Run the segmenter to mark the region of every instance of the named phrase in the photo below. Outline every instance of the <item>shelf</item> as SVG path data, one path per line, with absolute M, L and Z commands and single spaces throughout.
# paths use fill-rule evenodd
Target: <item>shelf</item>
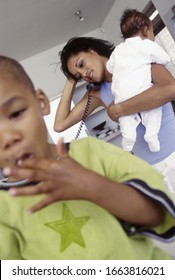
M 121 133 L 119 130 L 116 130 L 116 131 L 112 133 L 109 135 L 102 137 L 103 136 L 99 137 L 96 136 L 96 138 L 100 139 L 107 142 L 116 137 L 122 134 Z

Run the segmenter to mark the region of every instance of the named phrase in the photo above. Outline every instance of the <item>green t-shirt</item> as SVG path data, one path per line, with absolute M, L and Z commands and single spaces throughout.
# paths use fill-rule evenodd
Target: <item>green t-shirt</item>
M 175 233 L 175 210 L 163 184 L 161 176 L 155 170 L 142 160 L 108 143 L 89 137 L 83 139 L 77 140 L 70 143 L 69 152 L 70 156 L 84 166 L 96 172 L 113 180 L 121 182 L 125 182 L 130 186 L 138 189 L 142 192 L 163 204 L 165 208 L 165 218 L 161 226 L 154 228 L 135 227 L 121 221 L 101 207 L 88 201 L 78 200 L 57 202 L 32 215 L 27 215 L 26 210 L 41 199 L 42 195 L 29 197 L 10 197 L 6 191 L 0 191 L 0 203 L 1 207 L 0 216 L 0 259 L 20 259 L 35 260 L 39 259 L 54 260 L 92 259 L 91 260 L 129 259 L 133 260 L 138 259 L 171 259 L 168 255 L 159 249 L 154 247 L 154 244 L 150 238 L 145 236 L 152 236 L 167 240 L 173 240 Z

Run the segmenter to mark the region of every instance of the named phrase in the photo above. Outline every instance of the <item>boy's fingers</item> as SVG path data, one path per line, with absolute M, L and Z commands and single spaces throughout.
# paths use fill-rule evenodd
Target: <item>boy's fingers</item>
M 28 208 L 28 213 L 31 214 L 36 212 L 44 208 L 52 203 L 56 201 L 52 196 L 46 196 L 46 198 L 41 201 L 29 209 Z
M 20 187 L 8 189 L 10 190 L 8 191 L 10 195 L 15 196 L 32 195 L 36 195 L 41 193 L 37 185 L 33 185 L 35 186 L 24 187 Z
M 7 177 L 11 176 L 15 177 L 19 179 L 23 179 L 26 178 L 31 181 L 48 181 L 51 176 L 51 172 L 48 172 L 49 168 L 49 164 L 51 164 L 51 162 L 47 163 L 49 162 L 45 160 L 27 159 L 29 160 L 25 160 L 21 165 L 12 167 L 5 167 L 3 170 L 4 175 Z
M 9 194 L 13 196 L 15 196 L 36 195 L 45 193 L 49 193 L 52 189 L 50 187 L 47 183 L 39 182 L 39 183 L 34 185 L 22 187 L 12 188 L 9 190 Z
M 27 210 L 28 213 L 31 214 L 32 214 L 46 207 L 47 205 L 43 202 L 45 201 L 42 201 L 40 202 Z
M 29 178 L 29 175 L 31 175 L 31 171 L 27 169 L 23 168 L 19 168 L 13 167 L 14 168 L 8 167 L 6 168 L 5 169 L 4 167 L 3 172 L 6 177 L 13 176 L 23 179 L 24 178 Z
M 58 141 L 58 142 L 56 146 L 57 152 L 60 157 L 60 158 L 67 157 L 68 156 L 68 152 L 66 146 L 64 142 L 64 138 L 62 136 Z
M 31 159 L 29 160 L 25 160 L 25 165 L 23 161 L 19 166 L 14 166 L 12 167 L 8 166 L 3 169 L 3 172 L 6 177 L 8 177 L 14 175 L 20 176 L 21 175 L 25 177 L 26 176 L 25 172 L 29 172 L 31 168 L 32 170 L 35 165 L 36 167 L 35 160 Z M 27 166 L 27 170 L 26 168 Z

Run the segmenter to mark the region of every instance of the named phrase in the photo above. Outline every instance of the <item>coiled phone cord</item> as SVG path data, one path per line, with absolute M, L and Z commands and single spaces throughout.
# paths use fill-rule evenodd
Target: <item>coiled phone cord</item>
M 75 139 L 78 139 L 81 132 L 86 119 L 88 115 L 88 113 L 92 99 L 92 95 L 91 97 L 90 92 L 89 90 L 87 102 L 85 108 L 83 116 L 79 127 L 77 133 L 75 137 Z

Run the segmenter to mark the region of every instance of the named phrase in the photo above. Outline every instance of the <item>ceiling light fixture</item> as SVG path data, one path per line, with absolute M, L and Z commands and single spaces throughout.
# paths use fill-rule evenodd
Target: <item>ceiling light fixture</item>
M 75 16 L 78 17 L 79 21 L 83 21 L 84 19 L 84 17 L 82 17 L 81 12 L 81 10 L 79 10 L 75 12 Z

